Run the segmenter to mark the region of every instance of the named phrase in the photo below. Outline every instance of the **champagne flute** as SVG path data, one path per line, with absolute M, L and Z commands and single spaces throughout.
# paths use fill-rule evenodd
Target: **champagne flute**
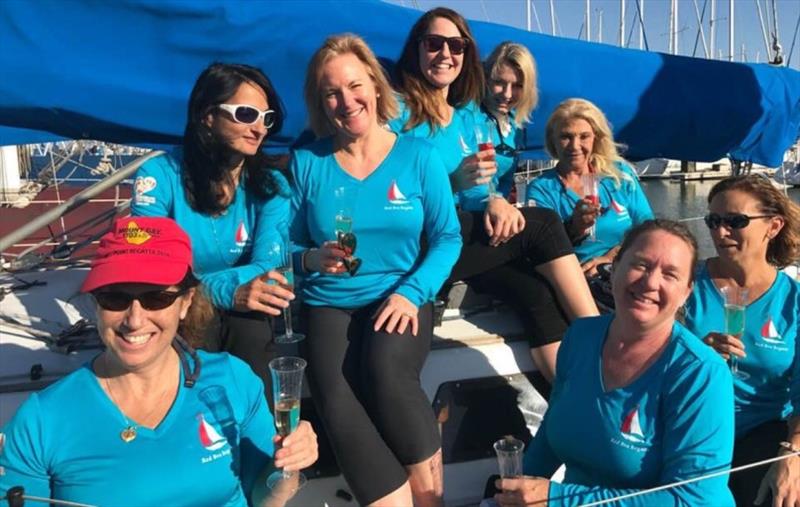
M 528 176 L 524 173 L 517 173 L 513 175 L 513 180 L 515 187 L 516 200 L 515 205 L 518 208 L 522 208 L 526 207 L 527 196 Z
M 307 363 L 303 358 L 287 356 L 274 359 L 268 363 L 272 379 L 274 403 L 274 412 L 275 424 L 279 436 L 286 437 L 299 426 L 303 376 Z M 306 483 L 306 476 L 301 472 L 290 472 L 284 470 L 273 472 L 267 479 L 267 487 L 272 490 L 283 480 L 291 480 L 296 478 L 297 482 L 295 490 L 299 489 Z
M 598 177 L 593 173 L 590 172 L 582 175 L 581 179 L 584 197 L 589 199 L 592 205 L 596 207 L 599 206 L 599 202 Z M 588 241 L 596 241 L 596 222 L 591 227 L 589 233 Z
M 294 274 L 292 256 L 292 245 L 287 233 L 281 235 L 281 240 L 272 244 L 272 250 L 277 258 L 277 266 L 275 270 L 286 278 L 287 283 L 281 285 L 281 287 L 294 293 Z M 283 313 L 285 325 L 285 330 L 283 334 L 276 336 L 274 340 L 276 344 L 286 344 L 295 343 L 304 339 L 306 335 L 293 331 L 291 304 L 283 309 Z
M 334 195 L 336 206 L 335 222 L 334 226 L 337 239 L 342 234 L 352 232 L 352 218 L 351 207 L 355 199 L 354 191 L 345 186 L 334 188 Z
M 497 455 L 499 470 L 501 478 L 517 478 L 523 476 L 522 463 L 522 459 L 524 448 L 523 442 L 509 435 L 507 435 L 494 443 L 493 447 Z
M 495 125 L 490 121 L 476 121 L 474 130 L 478 152 L 486 151 L 494 149 L 492 137 L 492 131 Z M 488 195 L 482 202 L 487 202 L 491 199 L 497 197 L 504 197 L 496 191 L 493 175 L 487 183 Z M 490 159 L 484 159 L 488 161 L 494 161 L 494 156 Z
M 743 334 L 745 329 L 745 315 L 748 293 L 748 289 L 735 286 L 726 286 L 721 289 L 724 301 L 725 323 L 725 332 L 741 340 Z M 740 370 L 737 356 L 730 354 L 729 359 L 729 363 L 732 375 L 743 380 L 749 378 L 749 374 Z

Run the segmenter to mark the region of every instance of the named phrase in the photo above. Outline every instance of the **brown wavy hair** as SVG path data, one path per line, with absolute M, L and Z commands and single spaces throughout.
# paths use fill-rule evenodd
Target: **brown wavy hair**
M 783 268 L 796 262 L 800 259 L 800 206 L 792 201 L 771 183 L 767 178 L 757 175 L 743 175 L 726 178 L 714 185 L 708 195 L 709 204 L 715 196 L 722 192 L 734 190 L 746 193 L 759 200 L 759 209 L 762 214 L 779 216 L 783 218 L 784 225 L 776 236 L 769 243 L 766 253 L 767 261 L 779 268 Z
M 620 261 L 625 253 L 634 243 L 639 237 L 647 233 L 658 231 L 663 231 L 684 241 L 690 249 L 692 254 L 692 258 L 689 277 L 689 282 L 693 283 L 695 279 L 697 260 L 698 262 L 698 244 L 695 236 L 691 233 L 687 227 L 676 221 L 667 219 L 649 219 L 634 227 L 627 231 L 621 244 L 613 263 L 615 265 Z
M 188 344 L 194 348 L 201 347 L 205 344 L 205 331 L 214 314 L 214 307 L 203 286 L 190 270 L 189 270 L 183 280 L 177 285 L 180 290 L 196 289 L 190 306 L 185 317 L 180 322 L 178 328 L 178 333 Z
M 427 32 L 432 22 L 437 18 L 443 18 L 449 20 L 459 29 L 460 35 L 468 41 L 463 57 L 462 69 L 455 81 L 450 85 L 446 103 L 457 108 L 465 106 L 471 102 L 478 104 L 482 102 L 484 91 L 484 75 L 477 44 L 465 19 L 453 9 L 438 7 L 426 12 L 412 27 L 405 43 L 396 67 L 396 81 L 398 89 L 403 95 L 410 117 L 402 129 L 406 132 L 427 121 L 432 131 L 444 124 L 444 118 L 440 115 L 441 96 L 422 73 L 419 63 L 419 54 L 420 40 Z

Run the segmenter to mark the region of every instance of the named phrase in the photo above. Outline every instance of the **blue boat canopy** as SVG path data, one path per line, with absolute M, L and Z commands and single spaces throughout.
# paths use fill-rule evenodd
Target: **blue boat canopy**
M 0 18 L 0 145 L 32 143 L 64 138 L 93 139 L 130 144 L 157 145 L 180 143 L 185 121 L 186 100 L 197 74 L 212 61 L 241 62 L 261 67 L 275 83 L 288 111 L 288 120 L 281 134 L 270 139 L 273 144 L 286 147 L 304 130 L 306 119 L 301 87 L 309 57 L 328 35 L 347 31 L 361 34 L 388 66 L 397 58 L 407 33 L 421 12 L 377 1 L 320 0 L 255 2 L 160 0 L 77 0 L 65 3 L 60 0 L 5 0 Z M 613 124 L 616 140 L 627 145 L 629 159 L 664 157 L 708 162 L 726 156 L 772 166 L 780 165 L 784 151 L 796 140 L 800 121 L 800 72 L 761 64 L 740 64 L 666 55 L 542 35 L 490 23 L 471 22 L 483 57 L 501 41 L 513 40 L 527 45 L 537 59 L 541 101 L 528 132 L 528 147 L 542 150 L 545 119 L 560 101 L 570 97 L 584 97 L 601 106 Z

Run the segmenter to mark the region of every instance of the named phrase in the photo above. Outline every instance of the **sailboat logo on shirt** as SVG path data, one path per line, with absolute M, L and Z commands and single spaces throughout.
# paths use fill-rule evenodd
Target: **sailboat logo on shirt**
M 761 336 L 763 340 L 769 343 L 776 344 L 783 344 L 783 338 L 778 332 L 771 317 L 761 326 Z
M 202 414 L 198 414 L 199 428 L 199 438 L 202 445 L 209 451 L 215 451 L 220 449 L 228 443 L 227 439 L 219 434 L 215 428 L 210 424 L 206 422 L 204 417 Z
M 387 197 L 390 203 L 397 205 L 401 205 L 408 204 L 409 202 L 405 195 L 401 191 L 398 186 L 395 180 L 393 180 L 389 188 L 387 193 Z
M 235 239 L 236 246 L 241 248 L 245 246 L 248 240 L 249 236 L 247 230 L 243 221 L 241 221 L 238 228 L 236 232 Z
M 611 202 L 611 206 L 614 211 L 619 215 L 627 213 L 627 208 L 626 208 L 621 204 L 614 199 L 612 197 Z
M 631 442 L 639 443 L 643 443 L 645 439 L 640 423 L 638 414 L 639 410 L 639 405 L 636 405 L 624 418 L 620 429 L 622 437 Z

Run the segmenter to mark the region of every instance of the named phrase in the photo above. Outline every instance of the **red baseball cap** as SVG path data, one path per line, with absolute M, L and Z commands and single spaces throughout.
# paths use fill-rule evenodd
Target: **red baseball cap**
M 115 221 L 111 231 L 102 237 L 91 265 L 91 269 L 81 288 L 81 292 L 89 292 L 103 286 L 120 283 L 143 283 L 159 285 L 177 285 L 192 267 L 191 243 L 189 237 L 172 219 L 161 217 L 127 217 Z

